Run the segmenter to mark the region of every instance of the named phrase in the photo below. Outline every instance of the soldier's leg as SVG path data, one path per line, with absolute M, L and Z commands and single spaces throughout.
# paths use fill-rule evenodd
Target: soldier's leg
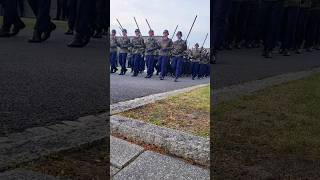
M 3 18 L 3 22 L 2 27 L 0 33 L 0 37 L 8 37 L 10 36 L 10 32 L 11 28 L 15 21 L 18 15 L 17 12 L 17 0 L 5 0 L 2 2 L 4 11 Z
M 121 53 L 121 73 L 119 74 L 124 75 L 126 73 L 127 69 L 126 70 L 126 65 L 127 53 Z
M 161 70 L 161 72 L 160 79 L 163 80 L 167 73 L 167 70 L 169 62 L 169 57 L 167 56 L 161 56 L 160 64 Z
M 284 39 L 283 44 L 284 54 L 282 55 L 288 56 L 290 55 L 289 51 L 293 48 L 293 44 L 295 39 L 294 36 L 295 36 L 297 20 L 298 20 L 299 7 L 288 7 L 287 10 L 286 14 L 287 18 L 285 19 L 287 19 L 285 27 Z
M 90 39 L 92 32 L 93 18 L 95 7 L 96 0 L 79 0 L 77 5 L 77 9 L 75 25 L 74 29 L 76 32 L 74 39 L 70 44 L 67 45 L 70 47 L 76 47 L 78 48 L 86 46 L 90 41 Z
M 133 67 L 134 72 L 133 76 L 137 76 L 139 74 L 141 62 L 140 63 L 141 59 L 141 55 L 139 54 L 134 54 L 134 60 L 133 64 L 134 62 Z
M 55 20 L 60 20 L 60 19 L 62 12 L 62 5 L 63 1 L 62 3 L 63 0 L 57 0 L 57 8 Z
M 68 8 L 68 30 L 65 34 L 69 35 L 73 35 L 74 28 L 76 19 L 77 11 L 77 1 L 75 0 L 68 0 L 67 4 Z
M 175 76 L 177 80 L 182 74 L 183 59 L 182 57 L 178 57 L 176 61 L 176 67 Z

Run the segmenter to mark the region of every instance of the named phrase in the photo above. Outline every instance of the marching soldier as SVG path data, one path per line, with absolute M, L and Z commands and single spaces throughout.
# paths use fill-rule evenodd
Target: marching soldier
M 298 22 L 296 27 L 295 42 L 294 48 L 297 54 L 301 54 L 302 52 L 302 45 L 306 37 L 307 23 L 309 18 L 311 5 L 311 0 L 305 0 L 301 2 L 301 6 L 298 17 Z
M 94 14 L 96 1 L 94 0 L 79 0 L 77 1 L 76 2 L 76 8 L 77 6 L 74 28 L 75 33 L 74 38 L 72 42 L 68 44 L 68 47 L 79 48 L 86 46 L 90 41 L 91 36 L 93 31 L 93 16 Z
M 293 49 L 295 36 L 296 26 L 297 25 L 299 12 L 301 0 L 285 0 L 284 3 L 284 18 L 282 30 L 283 33 L 281 39 L 281 50 L 280 52 L 285 56 L 290 56 L 290 50 Z
M 49 0 L 28 0 L 30 6 L 36 17 L 36 23 L 34 27 L 34 30 L 32 38 L 28 40 L 31 43 L 39 43 L 45 41 L 50 38 L 52 31 L 56 30 L 56 25 L 52 22 L 51 21 L 50 13 L 51 1 Z
M 121 67 L 121 73 L 118 75 L 125 75 L 126 71 L 127 73 L 126 64 L 127 54 L 129 53 L 129 49 L 128 49 L 131 45 L 129 37 L 127 35 L 127 30 L 125 29 L 122 30 L 123 35 L 120 39 L 118 43 L 119 48 L 120 46 L 119 57 L 119 63 Z
M 117 68 L 117 48 L 118 44 L 116 36 L 116 30 L 112 30 L 111 36 L 110 39 L 110 59 L 111 69 L 111 73 L 115 73 L 118 69 Z
M 196 43 L 194 48 L 191 51 L 191 55 L 190 53 L 191 58 L 192 74 L 192 80 L 193 80 L 198 76 L 199 70 L 199 64 L 201 56 L 201 48 L 200 50 L 199 45 L 200 44 Z
M 159 45 L 157 41 L 154 37 L 154 31 L 152 30 L 149 31 L 149 36 L 147 40 L 146 41 L 146 53 L 145 51 L 146 58 L 147 72 L 147 76 L 144 78 L 151 78 L 153 75 L 156 63 L 157 63 L 156 58 L 158 48 L 159 50 Z
M 161 71 L 160 76 L 160 80 L 164 80 L 164 76 L 165 77 L 167 73 L 167 69 L 170 62 L 170 52 L 172 48 L 173 42 L 172 44 L 172 40 L 168 37 L 169 33 L 169 31 L 168 30 L 164 30 L 162 39 L 161 40 L 160 44 L 159 59 L 159 63 Z
M 184 59 L 183 58 L 183 54 L 187 48 L 187 45 L 185 41 L 181 39 L 182 37 L 182 32 L 180 31 L 178 31 L 176 36 L 177 36 L 178 39 L 173 43 L 172 53 L 173 57 L 171 66 L 172 66 L 173 71 L 175 74 L 175 80 L 173 81 L 177 82 L 179 77 L 181 76 L 182 72 L 182 67 Z
M 25 24 L 22 22 L 18 14 L 17 5 L 17 0 L 2 0 L 4 1 L 0 1 L 0 3 L 2 3 L 4 9 L 3 24 L 0 30 L 0 37 L 11 37 L 17 35 L 24 27 L 25 29 Z
M 262 37 L 264 48 L 263 56 L 266 58 L 272 58 L 272 52 L 275 47 L 280 28 L 280 20 L 282 16 L 283 2 L 282 0 L 262 0 L 261 4 L 260 13 L 260 20 L 261 24 L 260 25 Z
M 135 73 L 131 76 L 135 77 L 138 76 L 139 73 L 141 69 L 141 61 L 143 61 L 142 56 L 142 55 L 144 52 L 144 50 L 145 46 L 144 41 L 140 34 L 140 30 L 138 29 L 136 29 L 135 32 L 135 38 L 134 36 L 131 43 L 133 46 L 133 73 Z
M 312 5 L 310 11 L 310 15 L 309 19 L 308 26 L 306 41 L 305 45 L 308 52 L 311 52 L 312 50 L 315 46 L 317 42 L 318 33 L 317 31 L 320 26 L 320 1 L 318 0 L 312 0 Z

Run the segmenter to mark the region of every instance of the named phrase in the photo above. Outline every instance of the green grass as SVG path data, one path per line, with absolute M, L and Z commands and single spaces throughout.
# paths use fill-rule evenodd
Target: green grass
M 210 90 L 209 86 L 197 89 L 190 92 L 171 97 L 167 99 L 158 101 L 155 103 L 121 113 L 121 115 L 128 117 L 145 121 L 156 125 L 184 131 L 200 136 L 205 137 L 209 137 L 210 101 Z
M 213 119 L 212 128 L 215 155 L 216 173 L 217 179 L 224 179 L 231 176 L 240 178 L 242 174 L 248 173 L 246 167 L 261 167 L 275 175 L 284 177 L 287 171 L 293 171 L 287 175 L 294 179 L 301 177 L 309 171 L 311 166 L 320 162 L 320 73 L 306 79 L 296 81 L 266 89 L 249 96 L 244 96 L 235 100 L 218 104 L 213 110 L 211 115 Z M 319 166 L 315 171 L 320 171 Z

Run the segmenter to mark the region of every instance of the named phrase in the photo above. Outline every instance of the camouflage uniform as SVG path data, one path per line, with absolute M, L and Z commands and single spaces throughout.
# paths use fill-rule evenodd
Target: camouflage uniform
M 199 64 L 201 57 L 201 49 L 199 48 L 193 48 L 191 51 L 190 57 L 191 57 L 192 74 L 192 79 L 194 79 L 197 75 L 198 77 L 199 68 Z
M 116 36 L 111 36 L 110 39 L 110 61 L 111 69 L 111 73 L 115 73 L 117 70 L 117 50 L 118 42 Z
M 127 71 L 126 66 L 126 62 L 127 56 L 129 52 L 129 47 L 131 46 L 130 39 L 126 36 L 124 36 L 120 38 L 119 43 L 120 50 L 119 53 L 119 62 L 121 66 L 121 71 L 120 75 L 124 75 L 126 72 Z
M 157 52 L 160 47 L 158 41 L 153 37 L 148 37 L 148 39 L 146 41 L 146 51 L 145 53 L 146 57 L 147 73 L 147 77 L 145 78 L 149 78 L 152 77 L 156 63 L 156 60 Z
M 170 61 L 170 53 L 173 44 L 171 39 L 169 38 L 162 38 L 160 44 L 159 59 L 159 63 L 161 72 L 160 77 L 162 79 L 166 76 L 167 72 L 167 68 Z
M 143 38 L 139 36 L 140 37 L 133 37 L 133 40 L 132 38 L 131 42 L 133 46 L 133 72 L 134 72 L 133 76 L 137 76 L 142 69 L 141 68 L 143 63 L 143 67 L 144 65 L 144 61 L 142 57 L 142 54 L 143 56 L 145 46 Z
M 201 52 L 200 57 L 199 66 L 198 77 L 199 79 L 204 77 L 204 76 L 206 72 L 206 58 L 207 58 L 206 56 L 207 54 L 205 49 L 204 48 Z
M 173 57 L 171 66 L 172 68 L 175 72 L 175 78 L 177 79 L 181 76 L 182 72 L 182 67 L 184 59 L 183 60 L 183 55 L 185 51 L 187 48 L 186 42 L 183 40 L 182 39 L 175 41 L 173 44 L 173 48 L 172 53 Z

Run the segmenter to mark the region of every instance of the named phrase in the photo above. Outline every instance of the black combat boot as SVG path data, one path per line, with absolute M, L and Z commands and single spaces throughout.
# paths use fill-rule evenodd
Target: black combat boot
M 27 41 L 30 43 L 41 43 L 42 41 L 41 37 L 41 33 L 37 30 L 35 29 L 33 33 L 33 34 L 32 38 Z
M 73 35 L 74 34 L 73 31 L 74 30 L 68 29 L 65 33 L 65 35 Z
M 26 27 L 24 23 L 20 20 L 20 22 L 19 20 L 16 24 L 15 23 L 13 28 L 12 31 L 11 36 L 16 36 L 20 31 Z
M 69 44 L 68 43 L 68 47 L 80 48 L 84 47 L 89 43 L 90 39 L 90 37 L 88 36 L 77 33 L 76 33 L 73 41 Z
M 50 38 L 52 31 L 54 31 L 56 29 L 56 25 L 52 23 L 50 23 L 50 26 L 48 30 L 43 33 L 42 41 L 45 41 Z

